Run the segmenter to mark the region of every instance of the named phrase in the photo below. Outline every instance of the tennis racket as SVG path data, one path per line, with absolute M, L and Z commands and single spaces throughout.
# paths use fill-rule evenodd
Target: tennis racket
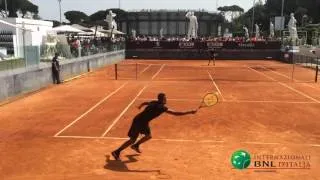
M 198 110 L 202 108 L 209 107 L 216 105 L 219 101 L 217 93 L 209 93 L 207 94 L 203 97 L 203 98 L 199 107 L 198 106 Z

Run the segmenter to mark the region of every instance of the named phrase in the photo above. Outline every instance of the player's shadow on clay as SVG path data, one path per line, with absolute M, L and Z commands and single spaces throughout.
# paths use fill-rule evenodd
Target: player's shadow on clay
M 127 155 L 128 160 L 122 161 L 124 160 L 111 160 L 109 155 L 106 155 L 106 163 L 104 167 L 104 168 L 112 171 L 125 172 L 137 172 L 144 173 L 155 172 L 159 173 L 161 171 L 159 170 L 130 170 L 127 166 L 127 164 L 137 162 L 138 160 L 134 157 L 139 156 L 139 154 L 135 154 L 133 155 Z

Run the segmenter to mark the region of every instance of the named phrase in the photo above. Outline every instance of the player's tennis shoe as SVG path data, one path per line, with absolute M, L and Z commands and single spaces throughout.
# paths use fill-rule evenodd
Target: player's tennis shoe
M 120 160 L 120 153 L 116 151 L 114 151 L 111 153 L 115 160 Z
M 131 148 L 138 153 L 142 153 L 139 148 L 138 146 L 134 145 L 132 145 Z

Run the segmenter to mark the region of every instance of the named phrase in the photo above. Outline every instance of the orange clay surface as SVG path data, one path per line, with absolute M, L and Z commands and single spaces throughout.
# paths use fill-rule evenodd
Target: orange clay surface
M 36 93 L 26 96 L 8 104 L 0 106 L 0 179 L 13 180 L 35 180 L 40 179 L 65 180 L 87 180 L 106 179 L 133 180 L 164 179 L 187 180 L 246 179 L 313 180 L 320 179 L 320 85 L 313 82 L 315 75 L 313 70 L 296 66 L 292 77 L 292 66 L 274 61 L 217 61 L 215 66 L 208 67 L 206 61 L 185 61 L 127 60 L 118 65 L 118 81 L 115 80 L 114 66 L 105 67 L 82 77 L 56 86 L 51 86 Z M 154 99 L 160 91 L 167 94 L 169 108 L 179 111 L 191 110 L 199 106 L 201 98 L 208 92 L 219 92 L 219 102 L 216 106 L 199 110 L 197 114 L 177 117 L 164 114 L 151 123 L 153 139 L 141 146 L 142 154 L 138 155 L 129 148 L 121 154 L 121 161 L 115 161 L 109 154 L 125 141 L 132 119 L 140 111 L 136 108 L 140 103 Z M 233 169 L 230 160 L 232 153 L 240 149 L 246 150 L 252 155 L 306 155 L 310 157 L 310 169 L 274 169 L 270 172 L 264 172 L 260 169 L 253 169 L 253 159 L 249 169 L 243 170 Z

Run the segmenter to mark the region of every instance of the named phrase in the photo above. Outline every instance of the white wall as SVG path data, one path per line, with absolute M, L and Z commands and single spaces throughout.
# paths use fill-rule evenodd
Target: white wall
M 43 39 L 47 36 L 47 32 L 52 30 L 53 24 L 53 22 L 49 21 L 36 20 L 20 18 L 4 18 L 0 20 L 2 20 L 17 26 L 16 28 L 8 25 L 2 24 L 0 22 L 0 30 L 9 31 L 11 31 L 16 37 L 16 42 L 14 42 L 15 55 L 17 57 L 23 57 L 23 44 L 27 46 L 41 46 Z M 23 36 L 23 30 L 21 29 L 24 25 L 25 30 L 26 28 L 24 39 Z

